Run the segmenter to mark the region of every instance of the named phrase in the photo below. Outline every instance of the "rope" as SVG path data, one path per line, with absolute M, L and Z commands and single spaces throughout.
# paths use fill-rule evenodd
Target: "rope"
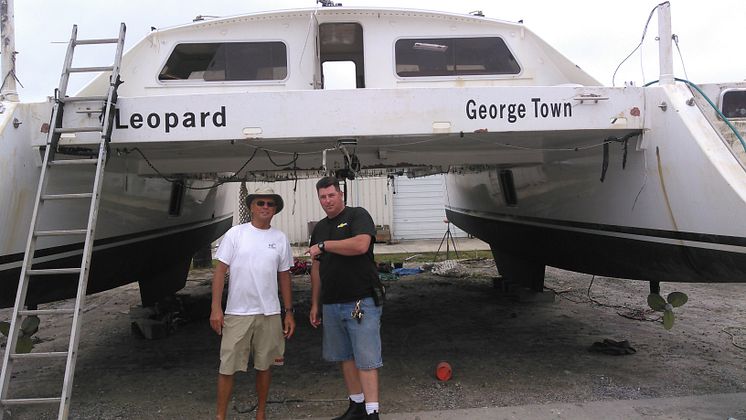
M 250 222 L 250 211 L 248 207 L 246 202 L 248 195 L 248 193 L 245 181 L 242 181 L 240 186 L 239 193 L 239 223 L 242 224 Z
M 661 6 L 670 3 L 667 1 L 657 5 L 651 10 L 646 22 L 640 41 L 636 47 L 621 61 L 615 70 L 612 76 L 612 86 L 615 86 L 615 77 L 617 73 L 620 68 L 642 45 L 645 38 L 648 27 L 651 20 L 654 12 Z
M 743 346 L 736 343 L 736 335 L 729 331 L 730 330 L 745 330 L 746 328 L 742 327 L 723 327 L 721 330 L 727 334 L 731 337 L 732 344 L 737 348 L 746 350 L 746 346 Z
M 208 190 L 213 189 L 223 184 L 233 180 L 237 180 L 236 175 L 246 167 L 253 159 L 259 149 L 257 148 L 245 163 L 236 171 L 230 176 L 216 183 L 209 187 L 198 187 L 184 186 L 184 188 L 192 190 Z M 146 162 L 151 169 L 162 179 L 172 183 L 179 182 L 183 182 L 183 180 L 179 178 L 169 178 L 164 175 L 156 168 L 139 148 L 136 147 L 129 150 L 125 149 L 124 153 L 128 154 L 135 150 Z

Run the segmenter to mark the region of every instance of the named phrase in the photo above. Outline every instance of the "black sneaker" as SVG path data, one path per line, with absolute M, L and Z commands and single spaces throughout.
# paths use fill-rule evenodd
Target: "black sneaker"
M 342 415 L 338 417 L 333 418 L 332 420 L 365 420 L 370 417 L 368 417 L 365 407 L 365 403 L 357 403 L 349 399 L 349 406 L 346 412 Z
M 374 411 L 373 413 L 367 414 L 367 420 L 379 420 L 379 415 L 378 411 Z

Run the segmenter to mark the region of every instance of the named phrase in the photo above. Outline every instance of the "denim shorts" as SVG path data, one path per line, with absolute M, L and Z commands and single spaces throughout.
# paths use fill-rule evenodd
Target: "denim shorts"
M 375 369 L 383 366 L 381 354 L 380 321 L 383 306 L 375 306 L 373 299 L 369 297 L 361 300 L 361 309 L 365 312 L 360 323 L 350 315 L 355 307 L 355 301 L 349 303 L 323 304 L 323 340 L 322 351 L 324 360 L 334 362 L 354 360 L 357 368 L 363 370 Z

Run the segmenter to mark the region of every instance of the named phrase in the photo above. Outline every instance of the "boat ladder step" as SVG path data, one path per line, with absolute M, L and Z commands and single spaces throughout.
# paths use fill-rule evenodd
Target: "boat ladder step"
M 56 128 L 54 130 L 55 133 L 64 134 L 70 133 L 93 132 L 101 132 L 104 128 L 101 126 L 84 126 L 82 127 L 78 127 Z
M 102 102 L 107 100 L 107 96 L 80 96 L 78 97 L 67 97 L 60 99 L 61 101 L 65 103 L 80 102 L 92 102 L 97 101 Z
M 34 235 L 38 237 L 54 236 L 83 235 L 87 234 L 87 229 L 61 229 L 59 230 L 45 230 L 35 231 Z
M 73 199 L 88 199 L 93 197 L 93 193 L 72 193 L 68 194 L 48 194 L 42 195 L 41 200 L 50 200 Z
M 48 165 L 52 166 L 73 165 L 78 165 L 91 164 L 96 165 L 99 161 L 96 159 L 63 159 L 59 160 L 48 161 Z
M 72 67 L 67 70 L 71 73 L 96 72 L 102 72 L 111 71 L 115 68 L 112 66 L 101 66 L 99 67 Z
M 54 309 L 45 309 L 23 310 L 19 310 L 19 316 L 27 316 L 48 315 L 67 314 L 71 314 L 75 312 L 75 308 L 58 308 Z
M 28 398 L 8 399 L 4 399 L 0 400 L 3 405 L 21 405 L 44 404 L 48 404 L 53 403 L 57 404 L 61 402 L 61 397 L 50 397 L 48 398 Z
M 24 359 L 31 359 L 54 358 L 63 358 L 67 357 L 68 353 L 67 351 L 61 351 L 59 352 L 49 352 L 27 353 L 12 353 L 11 358 L 15 360 Z
M 104 44 L 113 44 L 119 42 L 119 38 L 100 38 L 98 39 L 87 39 L 75 40 L 75 45 L 83 45 Z
M 28 269 L 27 271 L 28 275 L 49 275 L 72 274 L 79 274 L 82 270 L 78 267 L 72 267 L 70 268 L 65 268 L 43 269 Z

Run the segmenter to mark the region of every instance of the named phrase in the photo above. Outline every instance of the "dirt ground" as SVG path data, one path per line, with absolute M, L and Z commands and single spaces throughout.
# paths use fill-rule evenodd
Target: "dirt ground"
M 662 284 L 662 295 L 677 290 L 688 294 L 690 302 L 676 310 L 676 324 L 670 332 L 663 329 L 659 314 L 646 310 L 647 283 L 597 277 L 548 268 L 546 286 L 557 293 L 553 302 L 528 302 L 494 287 L 492 279 L 496 273 L 492 260 L 479 260 L 465 263 L 467 278 L 443 277 L 428 272 L 387 282 L 389 292 L 382 322 L 384 366 L 380 372 L 382 413 L 388 413 L 557 402 L 576 402 L 746 392 L 746 284 Z M 179 324 L 169 337 L 148 341 L 133 334 L 129 314 L 131 306 L 139 304 L 139 293 L 135 284 L 88 297 L 70 417 L 76 419 L 213 419 L 219 340 L 204 319 Z M 321 334 L 307 324 L 310 290 L 307 276 L 294 277 L 294 296 L 298 326 L 295 336 L 287 343 L 286 366 L 274 368 L 268 417 L 284 419 L 337 416 L 346 408 L 346 394 L 337 366 L 320 360 Z M 12 396 L 52 396 L 61 388 L 61 370 L 51 367 L 39 369 L 17 364 Z M 36 351 L 64 350 L 70 316 L 43 319 Z M 237 375 L 230 418 L 254 419 L 253 373 Z M 605 339 L 628 340 L 637 353 L 618 357 L 587 350 L 595 342 Z M 9 419 L 56 419 L 55 410 L 14 406 Z M 194 270 L 187 288 L 192 295 L 209 294 L 210 270 Z M 435 365 L 444 359 L 453 366 L 453 378 L 441 383 L 434 377 Z M 10 310 L 2 310 L 0 319 L 8 319 Z

